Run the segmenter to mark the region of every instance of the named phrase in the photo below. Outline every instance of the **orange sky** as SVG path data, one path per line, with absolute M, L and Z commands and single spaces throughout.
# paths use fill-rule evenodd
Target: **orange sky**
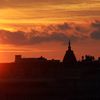
M 49 0 L 0 0 L 0 52 L 0 62 L 10 62 L 14 60 L 14 55 L 17 54 L 21 54 L 26 57 L 38 57 L 42 55 L 48 58 L 49 59 L 53 58 L 58 59 L 62 59 L 67 48 L 67 41 L 70 39 L 72 42 L 72 46 L 78 59 L 80 59 L 83 54 L 90 54 L 95 56 L 96 57 L 100 56 L 100 52 L 99 54 L 100 49 L 99 44 L 100 46 L 100 0 Z

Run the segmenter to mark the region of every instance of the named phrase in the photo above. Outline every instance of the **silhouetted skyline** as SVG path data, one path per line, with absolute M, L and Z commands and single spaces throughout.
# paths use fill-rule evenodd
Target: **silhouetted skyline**
M 31 63 L 29 64 L 34 63 L 43 63 L 41 62 L 45 63 L 49 61 L 59 63 L 61 62 L 65 64 L 76 64 L 78 62 L 89 62 L 100 61 L 100 57 L 99 56 L 97 61 L 94 56 L 88 55 L 82 56 L 81 60 L 80 61 L 78 60 L 77 59 L 75 55 L 73 50 L 72 49 L 70 40 L 69 39 L 68 45 L 68 49 L 67 49 L 65 54 L 62 60 L 60 61 L 61 60 L 52 59 L 48 60 L 48 59 L 42 56 L 38 58 L 32 57 L 34 58 L 23 58 L 22 55 L 15 55 L 15 62 L 18 63 Z
M 64 54 L 62 59 L 55 59 L 53 58 L 49 59 L 42 55 L 39 57 L 34 57 L 32 54 L 31 57 L 27 57 L 29 56 L 25 57 L 25 55 L 20 55 L 18 52 L 17 55 L 15 53 L 15 57 L 12 61 L 12 62 L 16 61 L 14 62 L 19 61 L 22 59 L 23 61 L 26 60 L 24 61 L 30 60 L 31 63 L 33 59 L 33 63 L 36 58 L 38 60 L 43 58 L 45 60 L 53 60 L 65 63 L 74 63 L 80 61 L 84 61 L 90 59 L 92 61 L 96 61 L 100 59 L 99 55 L 98 58 L 95 58 L 94 56 L 87 54 L 82 55 L 79 60 L 76 56 L 76 52 L 75 52 L 71 49 L 74 47 L 71 47 L 71 43 L 69 39 L 68 43 L 67 41 L 65 46 L 67 47 L 67 48 Z M 56 56 L 57 54 L 59 53 L 55 51 Z M 11 63 L 9 62 L 8 62 L 6 63 Z M 26 52 L 28 52 L 27 50 Z

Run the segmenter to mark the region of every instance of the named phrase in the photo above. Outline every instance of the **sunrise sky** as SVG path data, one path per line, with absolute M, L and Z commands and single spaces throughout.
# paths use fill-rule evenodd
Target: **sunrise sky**
M 77 59 L 81 59 L 82 54 L 83 55 L 88 54 L 92 55 L 96 57 L 100 56 L 100 0 L 0 0 L 0 62 L 10 62 L 14 61 L 14 55 L 19 54 L 23 55 L 23 57 L 40 57 L 41 55 L 49 59 L 58 59 L 62 60 L 66 50 L 67 49 L 68 41 L 70 38 L 72 44 L 72 48 L 74 51 L 77 57 Z

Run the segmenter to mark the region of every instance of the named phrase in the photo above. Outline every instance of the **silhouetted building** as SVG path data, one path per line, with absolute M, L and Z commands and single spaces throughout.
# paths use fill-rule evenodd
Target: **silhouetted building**
M 48 62 L 55 63 L 60 63 L 60 60 L 50 59 L 52 60 L 48 60 Z
M 40 64 L 38 63 L 60 63 L 60 60 L 57 60 L 53 59 L 49 60 L 44 57 L 40 56 L 42 57 L 36 58 L 22 58 L 22 56 L 20 55 L 15 55 L 15 63 L 31 63 L 29 64 L 33 63 L 32 64 L 36 63 Z
M 94 56 L 86 55 L 84 56 L 86 57 L 82 56 L 82 61 L 88 62 L 92 62 L 95 61 L 95 60 Z
M 100 62 L 100 57 L 98 57 L 98 61 Z
M 20 62 L 22 58 L 21 55 L 15 55 L 15 62 Z
M 67 50 L 65 55 L 63 59 L 63 63 L 66 64 L 72 64 L 77 62 L 76 58 L 73 51 L 71 49 L 71 45 L 69 40 L 68 50 Z
M 46 62 L 47 60 L 47 59 L 41 56 L 40 58 L 22 58 L 22 56 L 20 55 L 15 55 L 15 62 L 18 63 L 37 63 Z

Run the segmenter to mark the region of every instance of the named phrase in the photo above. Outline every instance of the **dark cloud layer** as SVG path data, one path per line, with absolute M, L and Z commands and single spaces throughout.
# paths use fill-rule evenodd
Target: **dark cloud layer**
M 98 31 L 94 31 L 91 33 L 91 37 L 96 40 L 100 40 L 100 30 L 96 30 Z
M 93 28 L 100 28 L 100 21 L 96 20 L 93 22 L 91 23 L 93 24 L 91 24 Z
M 94 30 L 92 31 L 90 35 L 91 37 L 92 38 L 96 40 L 100 40 L 100 21 L 96 20 L 95 21 L 91 23 L 91 25 Z
M 26 33 L 21 31 L 13 32 L 2 30 L 0 30 L 0 43 L 5 44 L 21 45 L 29 45 L 42 43 L 53 42 L 55 41 L 60 42 L 66 42 L 67 39 L 68 41 L 68 37 L 65 35 L 61 33 L 46 34 L 42 36 L 40 35 L 36 36 L 33 32 L 33 35 L 30 37 L 27 36 L 29 35 L 25 35 L 30 33 Z
M 0 30 L 0 43 L 3 44 L 21 45 L 30 45 L 43 43 L 52 42 L 60 42 L 65 44 L 67 40 L 68 42 L 69 38 L 70 40 L 76 42 L 74 41 L 80 40 L 84 40 L 88 38 L 94 39 L 96 40 L 100 40 L 100 30 L 98 21 L 94 22 L 96 23 L 91 23 L 91 25 L 87 27 L 91 27 L 91 30 L 87 30 L 86 27 L 84 27 L 70 23 L 71 24 L 67 23 L 60 24 L 54 25 L 50 25 L 42 27 L 42 30 L 37 30 L 34 28 L 29 32 L 19 31 L 13 32 L 4 30 Z M 87 35 L 89 32 L 89 37 L 87 37 Z
M 63 23 L 65 24 L 60 25 L 62 24 L 57 25 L 57 29 L 64 30 L 71 29 L 72 27 L 67 23 Z
M 53 42 L 59 42 L 66 43 L 67 40 L 69 40 L 69 38 L 73 40 L 76 40 L 77 38 L 77 37 L 73 35 L 69 37 L 67 33 L 65 33 L 69 30 L 72 30 L 72 28 L 70 24 L 66 23 L 62 24 L 52 25 L 44 26 L 44 27 L 41 31 L 39 30 L 35 30 L 34 28 L 30 31 L 32 32 L 28 32 L 20 31 L 12 32 L 4 30 L 0 30 L 0 43 L 5 44 L 21 45 L 29 45 L 42 43 Z

